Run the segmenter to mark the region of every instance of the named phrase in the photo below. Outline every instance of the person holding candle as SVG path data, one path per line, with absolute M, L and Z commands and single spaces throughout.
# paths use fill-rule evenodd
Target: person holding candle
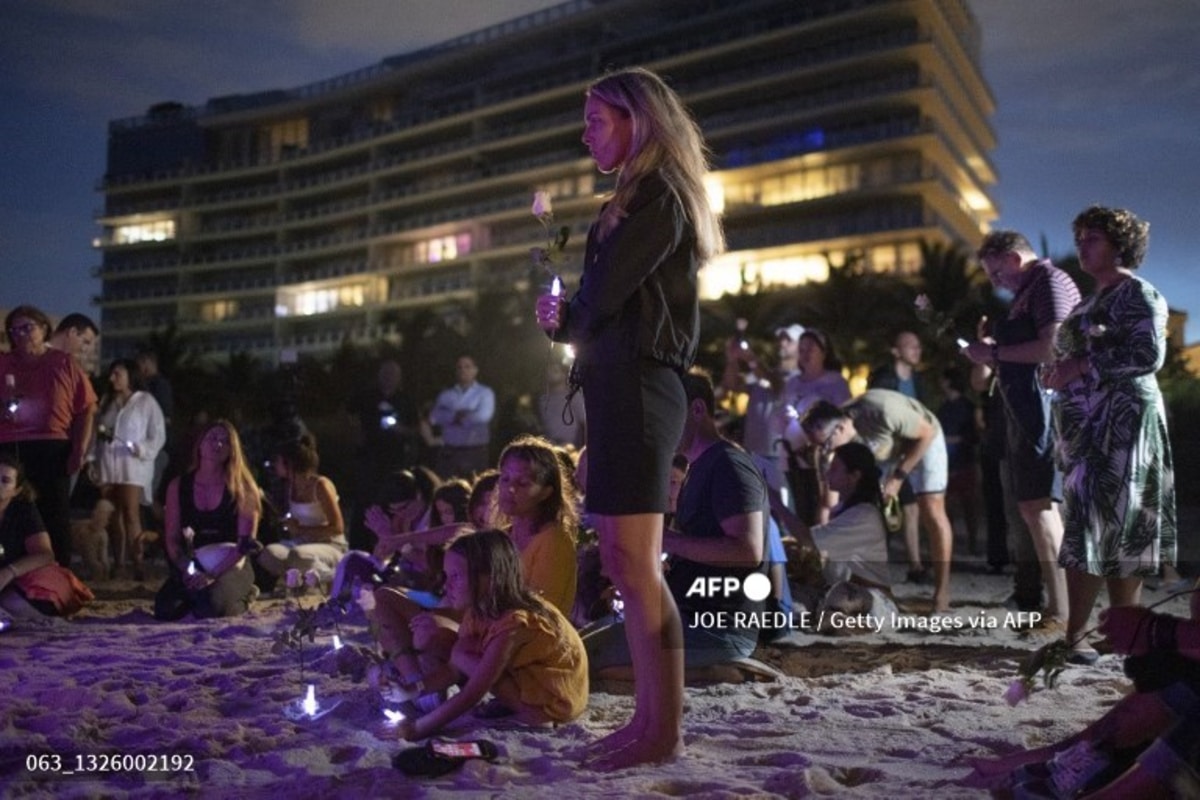
M 227 421 L 218 419 L 206 425 L 194 444 L 192 469 L 173 480 L 168 487 L 165 514 L 165 539 L 170 576 L 155 598 L 155 617 L 164 620 L 178 619 L 190 612 L 198 618 L 233 616 L 244 613 L 257 594 L 252 566 L 246 556 L 261 549 L 255 535 L 261 511 L 261 494 L 248 468 L 236 429 Z
M 574 384 L 582 388 L 588 422 L 586 508 L 598 534 L 604 567 L 624 599 L 626 629 L 635 675 L 635 712 L 629 724 L 594 745 L 597 768 L 616 769 L 673 758 L 682 750 L 683 662 L 680 615 L 662 576 L 660 565 L 671 461 L 683 430 L 687 404 L 681 376 L 695 360 L 699 336 L 698 271 L 724 247 L 724 236 L 703 184 L 707 169 L 702 134 L 677 94 L 651 71 L 635 68 L 608 74 L 590 86 L 584 108 L 584 141 L 600 173 L 617 173 L 615 190 L 589 232 L 580 289 L 570 299 L 547 292 L 537 302 L 537 323 L 553 338 L 575 346 Z

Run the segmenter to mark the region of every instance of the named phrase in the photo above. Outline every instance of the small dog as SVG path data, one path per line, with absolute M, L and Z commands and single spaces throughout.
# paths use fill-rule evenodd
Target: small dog
M 97 502 L 89 520 L 71 520 L 71 535 L 73 551 L 81 554 L 91 580 L 107 580 L 111 572 L 112 563 L 107 529 L 116 507 L 109 501 L 102 499 Z

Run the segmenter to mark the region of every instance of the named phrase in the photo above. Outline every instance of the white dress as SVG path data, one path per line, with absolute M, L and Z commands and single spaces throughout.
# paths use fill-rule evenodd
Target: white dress
M 119 484 L 137 485 L 142 488 L 141 504 L 151 504 L 155 459 L 165 442 L 166 435 L 164 419 L 160 407 L 151 394 L 144 391 L 134 392 L 120 409 L 114 401 L 104 412 L 98 422 L 105 435 L 95 435 L 92 454 L 97 465 L 102 485 Z

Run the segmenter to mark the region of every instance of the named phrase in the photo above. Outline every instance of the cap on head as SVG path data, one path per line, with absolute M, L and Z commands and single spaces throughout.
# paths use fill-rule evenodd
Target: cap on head
M 780 327 L 775 330 L 775 338 L 787 337 L 791 342 L 798 342 L 801 336 L 805 331 L 804 327 L 798 324 L 791 324 L 791 325 Z

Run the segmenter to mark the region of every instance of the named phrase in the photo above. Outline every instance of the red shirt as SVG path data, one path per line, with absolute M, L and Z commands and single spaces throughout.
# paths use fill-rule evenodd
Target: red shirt
M 96 404 L 96 396 L 89 379 L 72 356 L 62 351 L 47 347 L 42 356 L 21 358 L 12 353 L 0 353 L 0 395 L 6 404 L 14 395 L 19 401 L 14 420 L 8 419 L 7 409 L 0 408 L 0 443 L 33 440 L 69 440 L 72 421 Z

